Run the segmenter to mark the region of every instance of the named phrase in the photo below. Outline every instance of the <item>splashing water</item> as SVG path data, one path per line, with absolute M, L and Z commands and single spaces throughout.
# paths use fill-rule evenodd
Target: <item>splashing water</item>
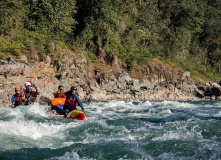
M 159 102 L 121 101 L 111 101 L 107 102 L 95 102 L 84 104 L 87 121 L 80 121 L 68 119 L 60 117 L 49 117 L 46 113 L 47 106 L 36 104 L 29 106 L 20 106 L 16 108 L 0 108 L 0 159 L 43 159 L 52 160 L 56 159 L 61 160 L 72 159 L 76 160 L 113 159 L 123 160 L 130 159 L 162 159 L 166 160 L 177 159 L 187 160 L 192 159 L 219 159 L 221 156 L 221 102 L 217 101 L 185 102 L 175 102 L 167 101 Z

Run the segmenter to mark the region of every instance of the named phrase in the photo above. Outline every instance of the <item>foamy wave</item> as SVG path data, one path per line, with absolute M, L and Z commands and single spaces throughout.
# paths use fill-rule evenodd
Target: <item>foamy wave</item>
M 215 117 L 221 117 L 221 111 L 218 112 L 218 113 L 213 116 Z
M 161 141 L 174 140 L 187 141 L 198 140 L 203 138 L 203 137 L 200 132 L 195 131 L 195 127 L 192 127 L 194 128 L 190 131 L 189 131 L 185 128 L 181 128 L 177 130 L 171 131 L 165 133 L 161 136 L 153 138 L 151 139 L 154 141 Z
M 77 152 L 73 151 L 71 152 L 66 152 L 63 156 L 59 156 L 48 159 L 46 160 L 94 160 L 96 159 L 83 157 L 82 158 L 79 156 Z
M 65 130 L 64 129 L 66 125 L 64 124 L 57 125 L 45 123 L 37 123 L 34 121 L 33 120 L 29 121 L 15 120 L 10 121 L 4 122 L 0 121 L 0 133 L 2 133 L 12 135 L 22 136 L 30 138 L 36 140 L 34 139 L 38 139 L 44 136 L 52 135 L 63 130 Z

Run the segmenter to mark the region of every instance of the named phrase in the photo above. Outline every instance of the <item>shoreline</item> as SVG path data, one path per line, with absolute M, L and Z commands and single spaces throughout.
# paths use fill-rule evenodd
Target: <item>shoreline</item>
M 11 97 L 14 93 L 14 88 L 17 86 L 23 87 L 26 81 L 30 81 L 36 85 L 40 91 L 40 95 L 37 100 L 40 103 L 45 101 L 45 99 L 53 99 L 53 92 L 57 90 L 57 88 L 61 83 L 63 86 L 67 92 L 71 86 L 77 86 L 80 98 L 83 102 L 94 101 L 127 100 L 132 100 L 137 99 L 141 101 L 188 101 L 186 100 L 198 101 L 206 99 L 215 100 L 221 100 L 221 82 L 200 83 L 196 83 L 191 79 L 190 72 L 186 72 L 179 69 L 173 69 L 155 60 L 151 64 L 136 69 L 132 72 L 126 70 L 123 62 L 116 58 L 115 59 L 112 65 L 107 64 L 102 60 L 97 64 L 88 65 L 86 59 L 83 54 L 78 53 L 78 54 L 68 49 L 63 49 L 56 45 L 56 50 L 62 53 L 60 60 L 59 65 L 53 65 L 53 59 L 49 56 L 45 57 L 45 59 L 40 61 L 38 57 L 32 58 L 24 55 L 19 59 L 11 57 L 6 59 L 0 59 L 1 64 L 0 67 L 0 103 L 4 106 L 8 107 L 11 103 L 10 101 Z

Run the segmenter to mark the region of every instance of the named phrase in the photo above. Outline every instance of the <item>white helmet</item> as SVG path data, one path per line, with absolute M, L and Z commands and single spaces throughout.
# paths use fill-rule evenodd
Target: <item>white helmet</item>
M 30 86 L 31 88 L 31 83 L 30 82 L 26 82 L 24 85 L 25 87 Z

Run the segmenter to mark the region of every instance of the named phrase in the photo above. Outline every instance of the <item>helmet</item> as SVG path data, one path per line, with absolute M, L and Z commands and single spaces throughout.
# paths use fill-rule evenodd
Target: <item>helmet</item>
M 62 85 L 59 85 L 58 88 L 58 89 L 65 86 Z
M 30 81 L 26 82 L 24 85 L 25 87 L 30 86 L 31 88 L 32 84 L 31 85 Z
M 26 81 L 28 82 L 32 85 L 30 86 L 33 87 L 32 82 L 30 81 Z
M 19 87 L 15 87 L 15 91 L 21 91 L 21 88 Z
M 72 86 L 70 90 L 71 91 L 76 90 L 77 92 L 77 88 L 74 86 Z

